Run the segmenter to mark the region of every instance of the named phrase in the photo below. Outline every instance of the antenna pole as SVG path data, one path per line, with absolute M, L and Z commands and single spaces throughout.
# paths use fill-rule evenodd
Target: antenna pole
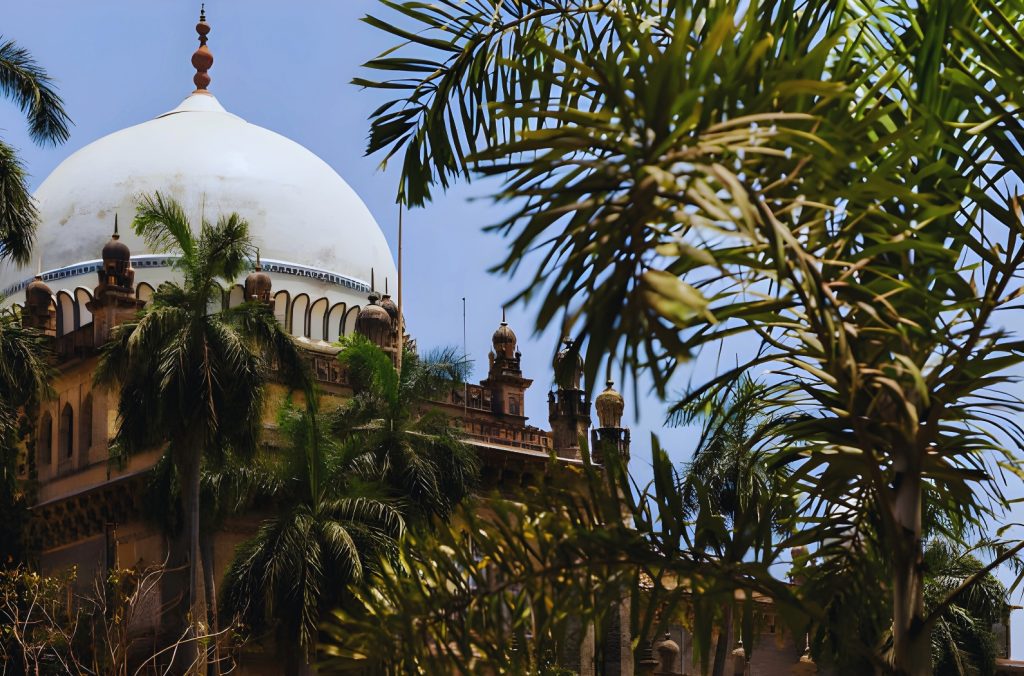
M 399 201 L 398 224 L 398 250 L 397 263 L 398 267 L 397 292 L 398 324 L 398 329 L 396 359 L 396 370 L 401 373 L 404 344 L 403 285 L 403 203 Z
M 466 328 L 467 322 L 466 297 L 462 297 L 463 321 L 463 346 L 464 350 L 463 359 L 464 364 L 468 365 L 467 331 Z M 468 373 L 464 383 L 464 426 L 468 425 Z

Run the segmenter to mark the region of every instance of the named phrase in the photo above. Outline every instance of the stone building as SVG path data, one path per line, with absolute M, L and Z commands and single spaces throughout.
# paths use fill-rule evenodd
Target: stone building
M 50 335 L 59 362 L 54 398 L 44 403 L 37 422 L 34 457 L 23 459 L 22 477 L 38 479 L 32 520 L 44 572 L 77 565 L 80 579 L 90 579 L 110 567 L 160 563 L 167 552 L 163 535 L 138 516 L 147 473 L 161 455 L 159 449 L 131 457 L 122 468 L 110 465 L 108 443 L 116 426 L 116 396 L 92 385 L 97 356 L 112 327 L 135 316 L 160 284 L 175 277 L 174 256 L 149 249 L 144 241 L 118 222 L 130 222 L 138 195 L 160 191 L 180 201 L 194 222 L 235 211 L 247 220 L 262 256 L 245 280 L 223 290 L 223 308 L 254 299 L 267 303 L 304 351 L 318 385 L 328 397 L 347 397 L 350 393 L 336 358 L 338 338 L 358 331 L 389 351 L 396 351 L 405 328 L 387 288 L 397 282 L 397 270 L 383 233 L 360 198 L 330 166 L 304 147 L 227 111 L 210 91 L 212 55 L 206 45 L 209 26 L 202 18 L 197 26 L 201 45 L 193 56 L 195 90 L 173 109 L 93 142 L 65 159 L 41 185 L 35 195 L 41 217 L 36 249 L 47 266 L 34 275 L 26 268 L 0 267 L 0 291 L 21 306 L 24 322 Z M 551 470 L 553 456 L 563 467 L 583 464 L 582 440 L 611 441 L 628 458 L 630 431 L 622 426 L 623 398 L 609 385 L 594 401 L 599 425 L 592 427 L 591 403 L 581 379 L 582 365 L 569 343 L 559 353 L 549 378 L 555 383 L 548 393 L 550 431 L 528 424 L 524 401 L 533 382 L 522 370 L 516 335 L 503 318 L 492 337 L 487 378 L 456 390 L 436 405 L 460 424 L 482 459 L 484 484 L 509 489 L 538 482 Z M 578 660 L 582 674 L 594 672 L 587 656 L 604 649 L 608 674 L 691 673 L 686 632 L 673 627 L 644 654 L 633 655 L 622 632 L 584 648 Z M 217 579 L 223 574 L 236 546 L 254 532 L 258 518 L 238 518 L 227 523 L 214 541 Z M 752 662 L 747 674 L 787 674 L 799 663 L 801 651 L 780 640 L 776 670 Z M 160 599 L 154 597 L 151 625 L 138 627 L 139 632 L 158 632 Z M 268 427 L 285 392 L 277 387 L 268 402 Z M 243 673 L 276 673 L 271 662 L 247 666 Z

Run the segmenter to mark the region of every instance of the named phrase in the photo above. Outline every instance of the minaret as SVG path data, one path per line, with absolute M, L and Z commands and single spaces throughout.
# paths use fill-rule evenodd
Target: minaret
M 40 269 L 25 290 L 26 297 L 24 307 L 21 314 L 22 325 L 27 328 L 34 328 L 49 336 L 56 336 L 56 313 L 52 290 L 43 280 Z
M 604 449 L 608 445 L 617 450 L 627 464 L 629 459 L 630 437 L 630 430 L 622 426 L 622 417 L 624 410 L 624 400 L 621 394 L 615 390 L 613 381 L 609 379 L 606 384 L 606 389 L 596 397 L 594 403 L 598 418 L 599 426 L 591 431 L 591 454 L 593 462 L 602 462 Z
M 554 450 L 559 457 L 574 459 L 581 459 L 581 440 L 585 440 L 590 426 L 590 402 L 581 386 L 583 367 L 583 362 L 572 340 L 566 337 L 563 349 L 557 353 L 553 365 L 555 374 L 556 390 L 549 393 L 549 422 L 552 429 Z
M 487 378 L 480 384 L 491 391 L 493 411 L 498 414 L 522 419 L 518 422 L 525 423 L 526 419 L 524 405 L 525 390 L 532 384 L 532 380 L 524 378 L 521 369 L 521 354 L 517 349 L 517 337 L 509 326 L 503 309 L 501 323 L 492 336 L 492 350 L 489 354 L 489 369 Z
M 111 238 L 101 251 L 102 266 L 98 273 L 98 285 L 94 288 L 93 300 L 86 304 L 93 316 L 95 346 L 99 346 L 108 340 L 110 331 L 114 326 L 134 319 L 145 303 L 136 297 L 134 286 L 134 270 L 131 265 L 131 255 L 128 246 L 120 241 L 117 216 L 115 213 L 114 231 Z

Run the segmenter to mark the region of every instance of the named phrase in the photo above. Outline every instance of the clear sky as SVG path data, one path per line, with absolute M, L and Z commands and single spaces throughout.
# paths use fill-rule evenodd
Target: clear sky
M 397 252 L 396 169 L 379 170 L 379 158 L 364 156 L 369 114 L 387 98 L 377 92 L 360 90 L 348 83 L 360 73 L 360 64 L 392 45 L 392 39 L 357 20 L 380 6 L 375 0 L 308 0 L 302 3 L 261 0 L 212 0 L 205 5 L 211 29 L 209 45 L 215 59 L 210 90 L 229 111 L 299 142 L 330 163 L 364 200 Z M 93 0 L 86 2 L 67 0 L 3 1 L 2 36 L 19 41 L 55 77 L 74 124 L 70 141 L 56 148 L 40 148 L 29 142 L 23 117 L 14 105 L 0 101 L 0 135 L 19 149 L 35 188 L 67 155 L 102 136 L 149 119 L 174 107 L 193 90 L 190 57 L 197 45 L 194 28 L 200 3 L 177 0 Z M 485 185 L 457 186 L 425 209 L 411 211 L 405 218 L 406 314 L 409 328 L 422 347 L 463 344 L 463 302 L 466 298 L 468 351 L 479 378 L 485 374 L 491 335 L 501 318 L 501 306 L 521 287 L 487 271 L 502 259 L 505 245 L 499 237 L 482 233 L 481 228 L 500 220 Z M 546 392 L 550 384 L 550 361 L 559 339 L 557 326 L 532 336 L 532 308 L 519 306 L 508 308 L 509 322 L 519 336 L 525 375 L 535 380 L 525 406 L 533 424 L 547 428 Z M 649 477 L 649 436 L 653 429 L 674 457 L 684 460 L 691 452 L 693 430 L 661 430 L 662 408 L 653 398 L 641 398 L 639 420 L 633 416 L 632 392 L 627 391 L 627 422 L 633 429 L 633 470 L 641 480 Z M 1016 617 L 1013 643 L 1024 642 L 1024 619 Z M 714 358 L 701 361 L 701 372 L 714 368 Z

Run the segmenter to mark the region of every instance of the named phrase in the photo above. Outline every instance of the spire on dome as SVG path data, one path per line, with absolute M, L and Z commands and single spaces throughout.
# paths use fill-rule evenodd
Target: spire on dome
M 206 22 L 205 9 L 205 3 L 202 3 L 199 21 L 196 25 L 200 45 L 191 57 L 191 62 L 196 71 L 193 80 L 196 87 L 195 93 L 208 93 L 207 89 L 211 81 L 208 71 L 212 67 L 214 59 L 212 54 L 207 46 L 207 35 L 210 31 L 210 25 Z

